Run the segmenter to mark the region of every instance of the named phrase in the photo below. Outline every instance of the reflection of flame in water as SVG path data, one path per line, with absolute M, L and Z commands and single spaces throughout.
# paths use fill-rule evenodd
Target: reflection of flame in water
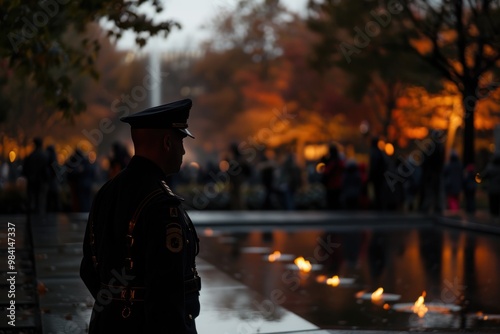
M 299 268 L 299 270 L 306 273 L 311 271 L 312 267 L 311 263 L 308 261 L 303 258 L 305 257 L 299 257 L 294 260 L 295 265 Z
M 209 237 L 214 235 L 214 233 L 213 229 L 209 228 L 205 228 L 204 233 L 205 236 L 209 236 Z
M 279 251 L 274 251 L 273 253 L 268 255 L 268 261 L 270 262 L 274 262 L 281 257 L 281 252 Z
M 412 308 L 412 311 L 417 314 L 418 314 L 419 317 L 422 318 L 424 317 L 428 310 L 427 306 L 424 303 L 424 298 L 426 294 L 425 290 L 423 293 L 417 300 Z
M 383 306 L 384 311 L 385 310 L 389 310 L 391 308 L 389 304 L 387 303 L 386 302 Z
M 489 320 L 497 322 L 500 321 L 500 314 L 484 314 L 481 310 L 473 315 L 477 320 L 484 321 L 489 321 Z
M 355 296 L 359 299 L 359 298 L 363 298 L 365 295 L 366 291 L 364 290 L 357 292 Z
M 382 287 L 379 287 L 378 289 L 371 294 L 371 299 L 375 301 L 381 300 L 382 299 L 382 295 L 384 290 Z
M 327 279 L 327 276 L 325 275 L 319 275 L 316 277 L 316 281 L 319 283 L 325 283 Z
M 331 286 L 336 287 L 340 284 L 340 280 L 338 276 L 336 275 L 332 277 L 327 279 L 326 282 L 327 284 Z

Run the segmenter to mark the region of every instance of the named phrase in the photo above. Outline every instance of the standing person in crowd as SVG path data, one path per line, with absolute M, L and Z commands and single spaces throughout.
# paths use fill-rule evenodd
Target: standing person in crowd
M 60 187 L 61 181 L 60 179 L 62 176 L 58 174 L 61 169 L 58 163 L 54 145 L 49 145 L 46 150 L 47 155 L 48 159 L 48 168 L 49 172 L 48 183 L 47 206 L 47 211 L 52 212 L 57 212 L 61 210 L 60 193 Z
M 283 202 L 283 206 L 285 210 L 291 210 L 295 209 L 295 195 L 296 191 L 300 188 L 302 179 L 301 171 L 297 164 L 295 160 L 294 154 L 291 152 L 287 152 L 284 156 L 283 162 L 279 168 L 280 170 L 280 191 L 282 192 Z
M 358 164 L 358 168 L 361 179 L 361 188 L 360 201 L 359 206 L 360 204 L 360 209 L 364 210 L 369 209 L 370 203 L 368 192 L 368 177 L 367 164 L 364 162 L 359 162 Z
M 244 157 L 241 153 L 236 143 L 231 143 L 229 150 L 229 168 L 228 172 L 229 182 L 230 206 L 231 210 L 241 210 L 246 208 L 246 200 L 243 193 L 243 186 L 245 182 L 250 175 L 250 168 Z
M 444 168 L 443 174 L 444 180 L 444 188 L 446 196 L 447 205 L 448 209 L 454 212 L 458 211 L 460 207 L 460 195 L 462 190 L 463 182 L 463 169 L 457 152 L 453 150 L 450 155 L 449 161 Z
M 495 153 L 492 159 L 488 164 L 485 169 L 483 173 L 481 173 L 482 180 L 487 182 L 486 184 L 487 188 L 489 203 L 489 211 L 492 216 L 497 217 L 500 215 L 500 153 Z
M 167 184 L 167 175 L 178 173 L 185 153 L 183 141 L 187 136 L 194 138 L 188 130 L 187 121 L 192 104 L 191 100 L 186 99 L 151 108 L 120 119 L 130 124 L 135 153 L 127 167 L 102 187 L 96 195 L 89 217 L 83 245 L 83 257 L 80 269 L 81 278 L 95 299 L 89 330 L 90 334 L 118 333 L 122 334 L 155 333 L 197 334 L 195 319 L 200 312 L 199 294 L 201 283 L 197 272 L 195 259 L 199 251 L 199 240 L 194 226 L 182 205 L 183 199 L 173 193 Z
M 465 169 L 464 174 L 463 184 L 463 188 L 465 200 L 465 211 L 469 214 L 474 214 L 476 210 L 475 200 L 476 188 L 477 190 L 476 174 L 474 164 L 468 164 Z
M 421 163 L 415 160 L 414 155 L 409 155 L 406 159 L 407 164 L 414 167 L 412 171 L 405 182 L 403 183 L 404 197 L 404 210 L 409 211 L 414 211 L 416 199 L 418 199 L 418 195 L 420 188 L 422 173 Z
M 378 146 L 379 141 L 379 137 L 374 137 L 371 141 L 369 152 L 369 160 L 368 183 L 371 188 L 373 192 L 373 209 L 377 210 L 381 210 L 385 207 L 383 198 L 385 177 L 384 174 L 387 168 L 385 155 Z
M 393 155 L 389 155 L 385 154 L 384 156 L 386 161 L 386 169 L 388 173 L 388 178 L 383 184 L 383 189 L 382 193 L 383 199 L 382 203 L 383 205 L 382 210 L 396 211 L 403 210 L 405 202 L 404 194 L 405 196 L 404 183 L 402 182 L 395 182 L 391 179 L 389 175 L 397 175 L 402 167 L 404 163 Z M 407 179 L 405 183 L 409 181 Z
M 92 186 L 95 175 L 95 169 L 81 149 L 76 148 L 72 156 L 67 160 L 65 165 L 67 172 L 67 180 L 70 187 L 72 203 L 72 212 L 89 212 L 92 199 Z
M 362 186 L 362 178 L 358 166 L 357 162 L 354 160 L 348 160 L 346 166 L 342 180 L 342 197 L 343 207 L 347 210 L 355 210 L 359 209 L 361 196 Z
M 48 158 L 46 153 L 43 149 L 43 142 L 41 138 L 38 137 L 33 139 L 34 146 L 34 150 L 24 161 L 22 173 L 27 179 L 27 189 L 28 211 L 30 213 L 44 214 L 46 212 L 47 200 L 47 195 L 49 184 L 49 171 Z
M 342 179 L 345 167 L 344 162 L 341 158 L 337 146 L 333 143 L 329 148 L 329 153 L 327 157 L 323 158 L 322 162 L 325 164 L 323 174 L 323 183 L 326 189 L 326 200 L 327 208 L 331 210 L 337 210 L 341 208 L 340 198 L 342 190 Z
M 257 169 L 260 175 L 261 184 L 263 185 L 264 189 L 264 196 L 262 208 L 265 210 L 269 210 L 274 208 L 277 201 L 277 191 L 275 187 L 276 182 L 275 181 L 276 169 L 278 168 L 277 164 L 274 160 L 274 152 L 268 150 L 260 153 L 260 160 L 257 166 Z
M 426 213 L 430 211 L 438 214 L 442 214 L 443 205 L 442 176 L 445 158 L 445 151 L 442 138 L 443 134 L 442 131 L 435 130 L 431 130 L 425 142 L 429 144 L 424 153 L 425 157 L 422 166 L 422 177 L 420 197 L 420 211 Z
M 126 167 L 130 160 L 130 156 L 125 146 L 119 142 L 114 142 L 112 145 L 112 153 L 109 159 L 110 162 L 109 166 L 108 179 L 115 177 L 118 173 Z

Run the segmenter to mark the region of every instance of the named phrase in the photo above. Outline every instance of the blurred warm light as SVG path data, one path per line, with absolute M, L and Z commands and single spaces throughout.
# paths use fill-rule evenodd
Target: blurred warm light
M 63 149 L 59 152 L 58 156 L 61 156 L 61 160 L 60 163 L 62 164 L 66 163 L 65 162 L 68 158 L 70 154 L 67 149 Z
M 322 174 L 324 171 L 325 167 L 325 163 L 321 162 L 317 164 L 316 167 L 316 172 Z
M 228 161 L 222 160 L 224 161 L 220 161 L 219 165 L 219 169 L 223 172 L 227 172 L 229 170 L 229 166 L 230 166 Z
M 191 167 L 198 170 L 200 169 L 200 165 L 196 162 L 192 162 L 188 165 Z
M 381 140 L 379 140 L 377 144 L 377 147 L 382 151 L 384 151 L 385 147 L 385 141 Z
M 12 151 L 10 151 L 9 154 L 9 160 L 12 164 L 15 160 L 17 155 L 16 156 L 16 152 Z
M 96 152 L 95 151 L 91 151 L 90 153 L 89 151 L 88 158 L 90 163 L 93 164 L 95 163 L 97 156 Z
M 345 156 L 349 158 L 355 157 L 356 152 L 354 146 L 351 144 L 350 144 L 345 147 Z
M 304 259 L 304 257 L 299 257 L 294 260 L 295 265 L 299 268 L 299 270 L 306 273 L 311 271 L 312 270 L 312 266 L 310 262 L 309 261 Z
M 476 173 L 475 178 L 476 183 L 480 184 L 482 182 L 482 178 L 480 174 L 478 173 Z
M 91 143 L 90 142 L 86 140 L 83 140 L 79 142 L 78 147 L 83 152 L 87 152 L 91 151 L 93 147 Z
M 385 153 L 389 156 L 392 156 L 393 155 L 395 150 L 393 145 L 391 143 L 387 143 L 386 145 L 385 143 L 384 149 Z
M 340 280 L 338 276 L 336 275 L 332 277 L 327 279 L 326 282 L 327 284 L 331 286 L 336 287 L 340 284 Z
M 65 160 L 65 156 L 63 154 L 59 153 L 57 155 L 57 161 L 59 165 L 60 165 L 64 164 Z
M 383 309 L 385 310 L 389 310 L 390 309 L 390 305 L 386 303 L 383 305 Z
M 106 157 L 102 157 L 102 156 L 98 159 L 98 163 L 101 169 L 105 171 L 108 171 L 110 167 L 110 160 Z
M 316 278 L 316 281 L 319 283 L 325 283 L 327 279 L 327 276 L 322 274 L 320 276 L 319 274 Z
M 495 151 L 495 144 L 493 143 L 492 142 L 489 146 L 489 151 L 492 153 L 496 152 Z
M 274 251 L 273 253 L 268 255 L 268 261 L 270 262 L 274 262 L 281 257 L 281 252 L 279 251 Z
M 407 138 L 416 139 L 421 139 L 425 138 L 428 134 L 428 129 L 425 127 L 419 127 L 417 128 L 406 128 L 403 130 L 405 135 Z
M 426 294 L 425 290 L 423 293 L 417 300 L 412 307 L 412 311 L 417 314 L 420 318 L 424 317 L 428 310 L 427 306 L 424 303 L 424 299 Z
M 204 233 L 205 236 L 209 236 L 209 237 L 214 235 L 214 233 L 213 229 L 209 228 L 205 228 Z
M 329 149 L 327 144 L 311 144 L 304 147 L 304 155 L 305 159 L 311 161 L 318 160 L 328 154 Z
M 355 297 L 359 299 L 362 298 L 364 297 L 362 296 L 364 296 L 366 292 L 365 290 L 362 290 L 358 292 L 355 294 Z
M 25 147 L 21 146 L 16 148 L 18 149 L 15 151 L 16 155 L 16 158 L 18 158 L 22 160 L 23 159 L 26 157 L 25 151 Z
M 382 287 L 379 287 L 378 289 L 371 294 L 371 298 L 373 301 L 377 301 L 382 299 L 382 295 L 384 290 Z

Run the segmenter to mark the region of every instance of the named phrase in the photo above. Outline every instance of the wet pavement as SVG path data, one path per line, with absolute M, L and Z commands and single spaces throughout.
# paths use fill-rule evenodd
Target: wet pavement
M 201 236 L 202 251 L 198 263 L 204 286 L 201 295 L 202 312 L 196 323 L 200 333 L 403 333 L 410 330 L 414 333 L 440 328 L 439 333 L 456 332 L 465 326 L 472 333 L 500 332 L 498 321 L 479 321 L 476 313 L 499 314 L 500 286 L 498 279 L 500 275 L 500 230 L 496 222 L 481 214 L 472 218 L 464 215 L 438 218 L 416 215 L 360 213 L 352 214 L 320 212 L 198 212 L 190 213 Z M 32 220 L 32 244 L 25 216 L 0 216 L 2 224 L 2 252 L 6 254 L 5 238 L 7 222 L 16 222 L 16 256 L 22 260 L 18 266 L 17 282 L 23 294 L 16 294 L 17 305 L 21 307 L 17 312 L 17 326 L 25 325 L 28 333 L 62 333 L 86 333 L 93 300 L 81 281 L 78 273 L 86 214 L 59 214 Z M 428 314 L 422 319 L 411 313 L 397 312 L 394 307 L 397 303 L 414 302 L 424 289 L 427 293 L 426 302 L 466 305 L 468 315 L 475 314 L 474 319 L 462 312 L 443 315 Z M 361 291 L 371 292 L 380 285 L 388 292 L 401 295 L 400 301 L 378 304 L 354 297 Z M 320 281 L 334 274 L 355 279 L 353 285 L 334 288 Z M 305 275 L 296 269 L 292 259 L 300 255 L 313 260 L 313 271 Z M 280 250 L 285 256 L 273 264 L 266 258 L 273 250 Z M 2 291 L 1 304 L 7 303 L 7 291 Z M 10 328 L 3 317 L 0 330 Z M 7 263 L 2 261 L 2 274 Z

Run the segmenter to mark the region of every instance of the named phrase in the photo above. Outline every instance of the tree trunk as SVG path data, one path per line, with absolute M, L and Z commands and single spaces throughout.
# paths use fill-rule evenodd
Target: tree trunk
M 384 135 L 386 141 L 392 141 L 393 139 L 394 138 L 389 138 L 389 126 L 390 126 L 392 122 L 392 118 L 393 110 L 395 106 L 395 100 L 391 95 L 387 97 L 387 99 L 385 107 L 385 118 L 383 122 L 383 137 Z
M 462 93 L 463 97 L 464 113 L 464 126 L 463 149 L 463 163 L 465 167 L 468 164 L 474 164 L 475 160 L 475 139 L 474 116 L 475 110 L 477 103 L 477 98 L 475 94 L 476 88 L 474 85 L 467 85 L 466 89 Z

